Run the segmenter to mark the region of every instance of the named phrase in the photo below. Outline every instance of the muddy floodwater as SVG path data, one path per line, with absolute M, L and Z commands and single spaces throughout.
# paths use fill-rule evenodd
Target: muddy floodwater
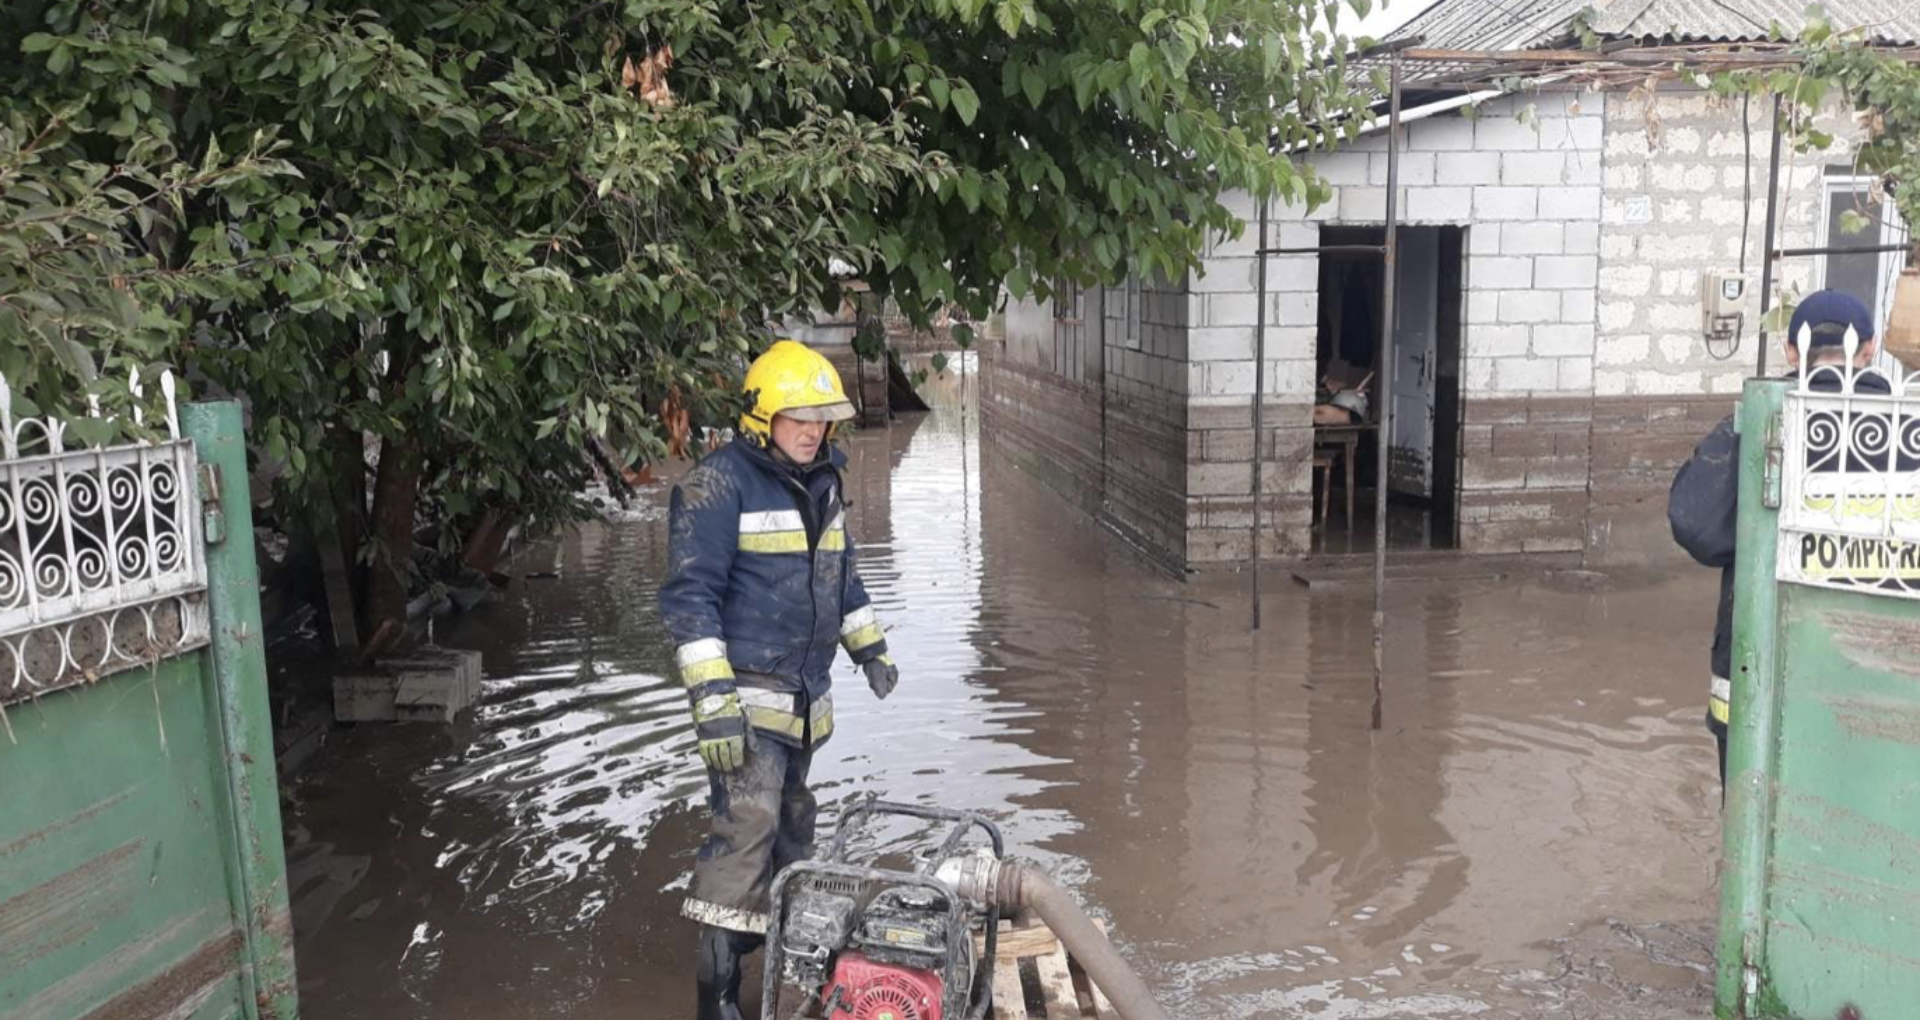
M 1260 633 L 1250 635 L 1244 575 L 1170 580 L 983 444 L 953 375 L 935 384 L 936 412 L 850 441 L 853 535 L 902 675 L 897 695 L 877 704 L 844 660 L 837 671 L 838 726 L 813 767 L 829 827 L 833 805 L 865 793 L 990 813 L 1017 852 L 1048 865 L 1110 924 L 1123 950 L 1181 1018 L 1670 1018 L 1707 1016 L 1720 802 L 1711 741 L 1701 726 L 1715 578 L 1677 564 L 1667 577 L 1608 578 L 1529 572 L 1504 579 L 1401 585 L 1390 595 L 1384 730 L 1371 732 L 1370 591 L 1308 593 L 1275 573 Z M 639 511 L 524 552 L 512 569 L 558 576 L 520 579 L 499 599 L 436 626 L 439 643 L 485 651 L 485 701 L 472 718 L 452 726 L 366 726 L 338 732 L 290 791 L 286 817 L 303 1015 L 318 1020 L 691 1017 L 692 926 L 675 914 L 703 825 L 705 784 L 654 600 L 666 549 L 662 490 Z

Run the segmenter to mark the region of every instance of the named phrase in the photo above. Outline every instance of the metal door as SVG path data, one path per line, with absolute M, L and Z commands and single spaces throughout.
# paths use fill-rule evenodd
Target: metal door
M 293 1018 L 295 1011 L 291 939 L 240 411 L 234 403 L 191 405 L 178 421 L 168 378 L 161 442 L 72 450 L 58 422 L 13 418 L 4 379 L 0 384 L 0 776 L 0 1017 L 16 1020 L 249 1017 Z
M 1903 1020 L 1920 1004 L 1920 376 L 1907 381 L 1824 368 L 1825 386 L 1812 379 L 1748 382 L 1740 408 L 1741 458 L 1733 696 L 1716 1009 L 1721 1016 Z
M 1440 236 L 1438 228 L 1400 228 L 1393 347 L 1395 357 L 1392 401 L 1390 488 L 1423 498 L 1432 494 Z

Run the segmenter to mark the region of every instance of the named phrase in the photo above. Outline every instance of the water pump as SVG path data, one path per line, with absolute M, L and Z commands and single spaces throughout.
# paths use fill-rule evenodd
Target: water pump
M 777 984 L 783 981 L 809 992 L 795 1018 L 817 1005 L 826 1020 L 977 1020 L 990 1007 L 990 972 L 976 960 L 974 933 L 983 933 L 987 960 L 991 961 L 1001 910 L 985 893 L 984 876 L 998 868 L 1003 852 L 1002 838 L 994 823 L 970 813 L 884 802 L 871 797 L 856 802 L 843 817 L 824 857 L 794 864 L 781 873 L 773 889 L 763 1005 L 764 1020 L 777 1020 Z M 874 815 L 908 816 L 950 825 L 941 844 L 920 855 L 914 871 L 895 870 L 848 862 L 848 841 Z
M 992 969 L 1001 914 L 1030 910 L 1046 923 L 1123 1020 L 1170 1020 L 1169 1016 L 1073 897 L 1036 866 L 1005 858 L 1001 833 L 993 823 L 974 813 L 885 802 L 870 795 L 848 808 L 824 857 L 789 865 L 775 880 L 772 890 L 762 1004 L 762 1020 L 779 1020 L 777 992 L 782 982 L 806 990 L 805 1000 L 785 1020 L 814 1016 L 835 1020 L 980 1020 L 991 1007 Z M 918 856 L 913 870 L 888 869 L 849 861 L 849 838 L 875 815 L 905 816 L 949 825 L 940 842 Z M 984 945 L 976 958 L 975 933 Z

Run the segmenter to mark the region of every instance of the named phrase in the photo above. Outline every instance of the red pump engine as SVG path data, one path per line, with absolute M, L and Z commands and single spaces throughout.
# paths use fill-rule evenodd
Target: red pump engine
M 840 993 L 840 1007 L 855 1020 L 941 1020 L 944 986 L 939 974 L 931 971 L 877 962 L 858 952 L 848 951 L 838 955 L 832 978 L 821 995 L 825 1000 L 837 988 Z

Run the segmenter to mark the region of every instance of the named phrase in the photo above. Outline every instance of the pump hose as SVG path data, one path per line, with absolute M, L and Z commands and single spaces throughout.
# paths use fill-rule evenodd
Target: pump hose
M 1147 987 L 1069 892 L 1058 886 L 1043 870 L 1021 861 L 1007 860 L 1000 868 L 994 896 L 1005 913 L 1029 908 L 1042 919 L 1085 971 L 1092 983 L 1104 993 L 1123 1020 L 1172 1020 Z

